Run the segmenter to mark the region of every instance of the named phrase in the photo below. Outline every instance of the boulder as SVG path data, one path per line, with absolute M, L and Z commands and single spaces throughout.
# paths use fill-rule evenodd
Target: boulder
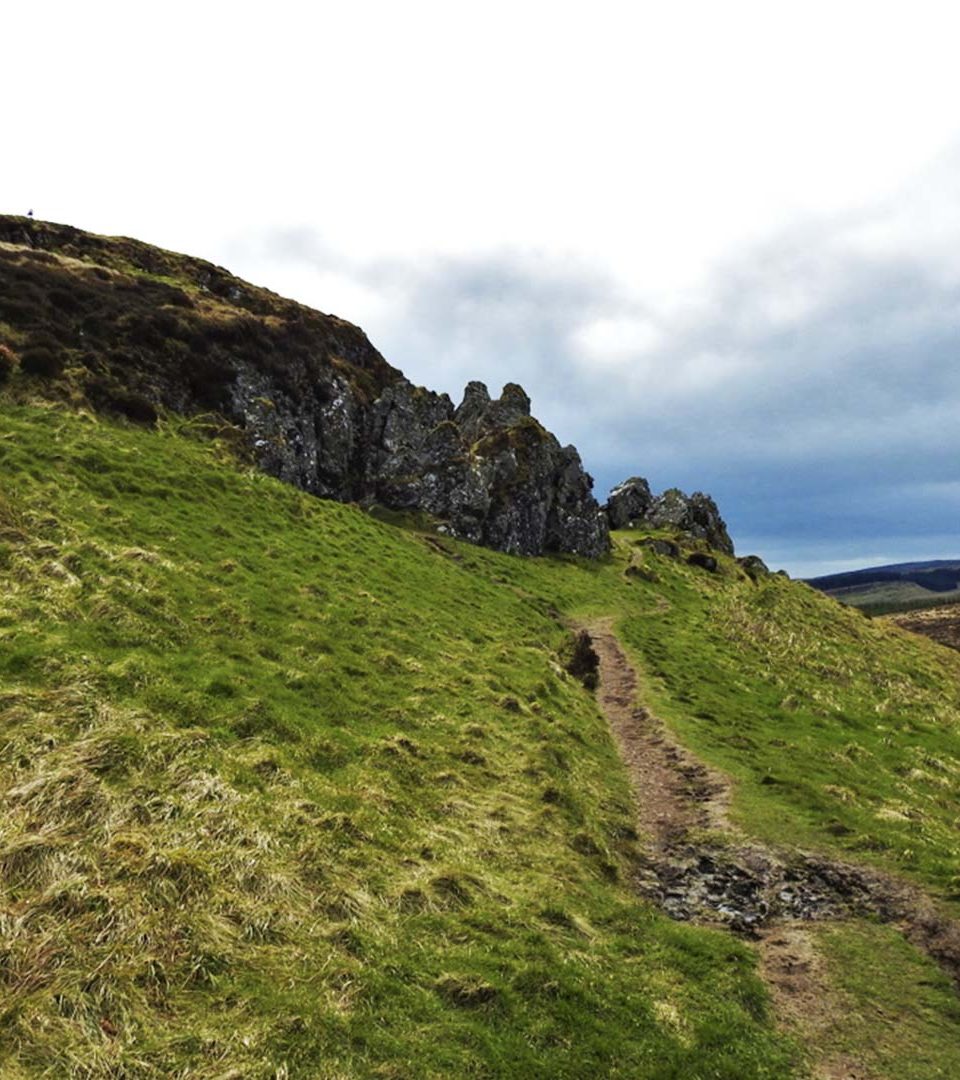
M 643 520 L 652 505 L 653 499 L 649 484 L 644 478 L 632 477 L 618 485 L 610 493 L 606 506 L 607 518 L 611 529 L 623 529 Z
M 655 498 L 645 518 L 646 525 L 653 528 L 669 528 L 695 539 L 704 541 L 717 550 L 732 555 L 734 548 L 718 509 L 712 498 L 700 492 L 696 492 L 689 496 L 676 488 L 671 488 Z
M 736 560 L 741 569 L 752 579 L 755 581 L 769 574 L 769 569 L 765 563 L 759 556 L 753 555 L 748 555 L 739 558 Z
M 670 558 L 678 558 L 680 553 L 679 545 L 672 541 L 659 538 L 648 538 L 636 543 L 648 548 L 655 554 Z

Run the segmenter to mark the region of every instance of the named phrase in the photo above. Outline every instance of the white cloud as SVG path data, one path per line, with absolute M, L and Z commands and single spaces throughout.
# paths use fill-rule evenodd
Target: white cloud
M 598 365 L 602 368 L 616 370 L 637 365 L 643 356 L 662 343 L 662 333 L 651 320 L 642 317 L 609 315 L 597 318 L 574 329 L 571 341 L 571 350 L 582 355 L 586 363 Z

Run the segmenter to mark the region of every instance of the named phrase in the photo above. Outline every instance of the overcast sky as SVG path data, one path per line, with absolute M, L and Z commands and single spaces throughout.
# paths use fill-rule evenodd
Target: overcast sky
M 384 356 L 415 381 L 458 397 L 467 380 L 522 383 L 540 420 L 580 451 L 600 495 L 628 474 L 715 495 L 738 546 L 798 575 L 907 559 L 960 557 L 960 63 L 960 9 L 953 3 L 832 1 L 418 2 L 114 4 L 9 0 L 4 9 L 2 209 L 142 239 L 219 262 L 243 277 L 362 325 Z

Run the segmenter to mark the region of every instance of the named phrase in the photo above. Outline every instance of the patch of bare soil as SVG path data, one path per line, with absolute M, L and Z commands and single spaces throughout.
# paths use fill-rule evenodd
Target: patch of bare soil
M 804 852 L 778 851 L 748 841 L 733 829 L 727 817 L 731 789 L 726 777 L 700 763 L 667 732 L 662 723 L 637 702 L 637 677 L 606 619 L 586 627 L 599 658 L 598 702 L 610 725 L 633 785 L 638 828 L 647 840 L 647 849 L 636 870 L 635 887 L 674 918 L 723 927 L 757 942 L 761 967 L 781 1021 L 802 1031 L 814 1045 L 843 1010 L 831 995 L 807 925 L 810 921 L 872 916 L 897 926 L 905 936 L 939 962 L 960 989 L 960 926 L 943 916 L 919 889 L 878 872 Z M 834 1059 L 817 1063 L 817 1075 L 824 1080 L 872 1080 L 870 1073 L 854 1060 Z
M 928 637 L 941 644 L 960 651 L 960 604 L 952 604 L 925 610 L 891 615 L 886 617 L 902 628 Z

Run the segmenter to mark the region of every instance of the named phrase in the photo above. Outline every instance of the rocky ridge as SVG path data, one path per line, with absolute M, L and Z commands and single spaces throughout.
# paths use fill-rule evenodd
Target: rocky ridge
M 240 427 L 256 464 L 264 471 L 318 496 L 431 514 L 448 534 L 517 554 L 567 553 L 597 558 L 609 549 L 608 527 L 575 447 L 562 445 L 531 416 L 529 397 L 512 383 L 494 400 L 481 382 L 470 382 L 458 407 L 446 396 L 415 386 L 385 361 L 358 327 L 243 282 L 219 267 L 124 238 L 100 237 L 66 226 L 0 215 L 0 378 L 31 379 L 31 391 L 62 396 L 147 422 L 164 410 L 188 416 L 211 412 Z

